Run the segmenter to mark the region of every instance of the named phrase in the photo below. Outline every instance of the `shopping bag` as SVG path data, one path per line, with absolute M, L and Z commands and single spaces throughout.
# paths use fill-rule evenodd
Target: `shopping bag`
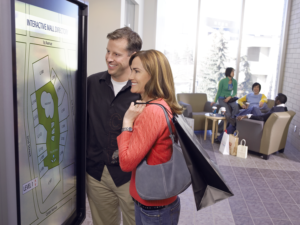
M 223 177 L 218 168 L 213 161 L 212 162 L 205 150 L 200 143 L 198 139 L 187 123 L 182 115 L 178 115 L 173 117 L 173 121 L 176 129 L 177 134 L 183 153 L 184 157 L 192 178 L 192 184 L 195 201 L 197 210 L 207 207 L 227 198 L 233 196 L 233 192 L 231 190 L 229 186 L 227 186 Z
M 220 152 L 224 155 L 229 155 L 229 136 L 226 131 L 226 129 L 223 134 L 223 135 L 219 149 Z
M 243 158 L 247 158 L 248 151 L 248 147 L 246 145 L 245 147 L 246 143 L 246 140 L 244 139 L 242 139 L 240 143 L 240 145 L 238 145 L 237 152 L 237 157 Z M 244 141 L 244 145 L 243 144 Z
M 185 117 L 185 119 L 189 126 L 191 127 L 192 131 L 194 131 L 194 119 L 192 118 Z
M 230 155 L 236 156 L 237 154 L 237 150 L 239 139 L 238 134 L 240 133 L 237 131 L 238 130 L 234 131 L 234 133 L 229 135 L 229 145 Z

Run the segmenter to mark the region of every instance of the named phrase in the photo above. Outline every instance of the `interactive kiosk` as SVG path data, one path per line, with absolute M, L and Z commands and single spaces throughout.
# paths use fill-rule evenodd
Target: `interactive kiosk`
M 15 173 L 3 179 L 14 179 L 16 194 L 15 203 L 17 225 L 81 224 L 85 217 L 85 159 L 86 133 L 86 65 L 87 17 L 88 7 L 83 1 L 71 0 L 12 0 L 11 4 L 12 60 L 12 74 L 13 101 L 14 149 L 4 149 L 4 151 L 14 151 Z

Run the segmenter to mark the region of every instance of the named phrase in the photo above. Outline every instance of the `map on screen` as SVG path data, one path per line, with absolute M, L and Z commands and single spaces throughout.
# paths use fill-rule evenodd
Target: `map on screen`
M 75 125 L 75 79 L 77 72 L 77 53 L 78 19 L 21 2 L 15 1 L 16 41 L 18 118 L 19 152 L 20 201 L 21 225 L 52 224 L 61 224 L 72 215 L 76 209 L 76 180 Z

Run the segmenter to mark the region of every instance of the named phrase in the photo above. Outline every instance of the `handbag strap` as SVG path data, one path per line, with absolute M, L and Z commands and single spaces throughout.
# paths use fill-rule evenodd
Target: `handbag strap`
M 135 104 L 149 104 L 156 105 L 160 106 L 163 110 L 165 115 L 166 120 L 170 133 L 169 137 L 171 138 L 173 144 L 174 142 L 174 136 L 171 125 L 169 119 L 169 114 L 173 114 L 161 104 L 157 103 L 150 103 L 150 100 L 149 102 L 143 103 L 135 102 Z

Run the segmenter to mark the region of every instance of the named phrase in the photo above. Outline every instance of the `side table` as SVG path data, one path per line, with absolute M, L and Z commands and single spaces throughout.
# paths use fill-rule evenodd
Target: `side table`
M 205 127 L 204 136 L 204 140 L 206 140 L 207 130 L 208 123 L 208 119 L 212 120 L 213 123 L 212 128 L 212 138 L 211 143 L 215 143 L 214 142 L 215 133 L 217 137 L 218 129 L 218 122 L 219 120 L 223 120 L 224 122 L 224 132 L 227 126 L 227 121 L 225 117 L 219 114 L 215 114 L 215 116 L 214 116 L 210 113 L 206 113 L 205 116 Z

